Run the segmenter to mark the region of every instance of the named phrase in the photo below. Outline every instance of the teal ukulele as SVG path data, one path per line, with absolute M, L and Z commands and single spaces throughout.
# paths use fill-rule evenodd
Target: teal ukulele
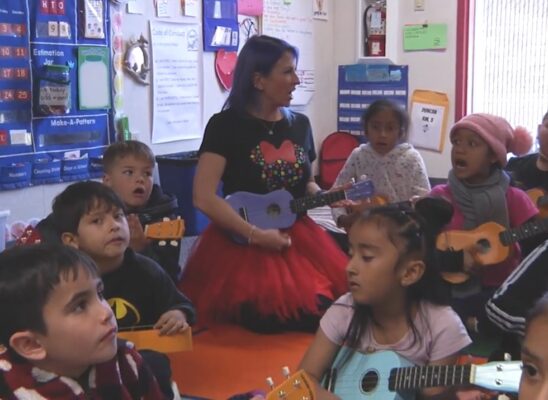
M 518 392 L 521 375 L 521 361 L 499 362 L 492 362 L 481 365 L 444 365 L 414 366 L 411 362 L 391 351 L 381 351 L 369 354 L 363 354 L 356 351 L 349 355 L 350 350 L 344 346 L 339 353 L 328 376 L 324 381 L 324 386 L 342 399 L 347 400 L 410 400 L 415 399 L 415 392 L 424 388 L 443 386 L 474 385 L 499 392 L 514 393 Z M 343 364 L 339 369 L 338 364 Z M 349 358 L 344 362 L 348 354 Z

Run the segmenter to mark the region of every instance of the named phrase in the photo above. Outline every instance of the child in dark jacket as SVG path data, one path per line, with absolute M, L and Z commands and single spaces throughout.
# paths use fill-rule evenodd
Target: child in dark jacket
M 539 188 L 548 192 L 548 111 L 542 118 L 540 125 L 539 123 L 537 136 L 539 148 L 537 153 L 528 154 L 521 157 L 514 157 L 509 160 L 505 169 L 511 174 L 515 185 L 524 190 L 529 190 L 535 188 Z
M 164 398 L 153 375 L 131 343 L 116 340 L 117 325 L 113 313 L 104 296 L 103 287 L 96 265 L 88 256 L 68 246 L 42 245 L 16 247 L 0 253 L 0 344 L 0 378 L 0 399 L 31 399 L 72 400 L 85 399 L 108 400 L 112 399 L 129 400 L 134 399 L 155 400 Z
M 129 246 L 129 229 L 124 210 L 124 204 L 112 189 L 98 182 L 87 181 L 72 184 L 54 199 L 52 217 L 64 244 L 73 246 L 85 252 L 96 262 L 104 283 L 104 294 L 114 312 L 120 327 L 151 326 L 158 330 L 159 335 L 171 335 L 185 330 L 196 319 L 193 305 L 176 287 L 164 270 L 153 260 L 136 253 Z M 157 367 L 153 370 L 158 378 L 158 370 L 165 379 L 158 381 L 166 394 L 170 393 L 170 372 L 166 374 L 165 369 L 169 369 L 169 360 L 165 356 L 155 352 L 142 353 L 148 363 L 156 365 L 159 357 L 164 358 L 163 368 Z
M 144 232 L 144 226 L 151 223 L 161 221 L 166 217 L 174 219 L 178 207 L 177 200 L 175 196 L 164 193 L 159 185 L 153 183 L 153 173 L 155 166 L 155 158 L 150 148 L 145 144 L 139 141 L 129 140 L 114 143 L 107 148 L 103 157 L 103 164 L 104 172 L 103 183 L 112 188 L 125 205 L 130 233 L 130 246 L 134 251 L 156 260 L 174 281 L 178 282 L 181 269 L 179 263 L 180 241 L 177 246 L 168 245 L 160 246 L 159 242 L 146 239 Z
M 548 235 L 544 234 L 540 237 L 545 240 L 532 250 L 506 280 L 487 303 L 487 314 L 491 321 L 502 329 L 522 338 L 525 332 L 526 317 L 536 301 L 548 290 L 548 270 L 546 266 L 548 262 Z M 538 137 L 539 148 L 537 153 L 510 159 L 507 168 L 517 185 L 526 190 L 537 188 L 548 191 L 548 111 L 538 128 Z M 546 218 L 546 206 L 540 203 L 541 215 Z

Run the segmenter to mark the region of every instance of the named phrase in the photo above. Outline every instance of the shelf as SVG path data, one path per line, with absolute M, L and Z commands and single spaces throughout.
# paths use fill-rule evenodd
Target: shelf
M 357 63 L 362 64 L 395 64 L 390 58 L 386 57 L 367 56 L 365 57 L 358 57 L 357 59 Z

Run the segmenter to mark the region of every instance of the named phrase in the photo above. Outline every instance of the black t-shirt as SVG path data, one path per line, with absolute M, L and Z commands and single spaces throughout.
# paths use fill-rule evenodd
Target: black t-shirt
M 123 328 L 141 325 L 154 325 L 162 314 L 170 310 L 178 309 L 184 312 L 189 323 L 193 323 L 195 316 L 195 310 L 190 300 L 179 291 L 164 270 L 153 260 L 136 253 L 128 248 L 125 253 L 122 265 L 117 269 L 101 276 L 104 283 L 104 295 L 114 312 L 117 320 L 118 326 Z
M 535 188 L 541 188 L 548 191 L 548 171 L 542 171 L 535 165 L 539 154 L 535 153 L 521 157 L 514 157 L 510 159 L 505 169 L 509 171 L 513 179 L 514 184 L 524 190 L 527 190 Z
M 262 194 L 279 189 L 286 189 L 295 197 L 303 197 L 311 174 L 311 163 L 316 157 L 310 122 L 305 115 L 284 109 L 284 118 L 274 123 L 255 118 L 247 114 L 242 114 L 229 109 L 212 116 L 207 125 L 200 151 L 219 154 L 226 159 L 226 166 L 222 177 L 224 196 L 237 191 L 244 191 Z M 273 135 L 269 134 L 272 127 Z

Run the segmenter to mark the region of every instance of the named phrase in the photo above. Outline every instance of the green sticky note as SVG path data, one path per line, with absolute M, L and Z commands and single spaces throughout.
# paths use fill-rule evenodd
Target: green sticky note
M 424 25 L 412 25 L 404 26 L 403 31 L 403 43 L 404 51 L 428 50 L 435 49 L 445 49 L 447 46 L 447 24 L 426 24 Z

